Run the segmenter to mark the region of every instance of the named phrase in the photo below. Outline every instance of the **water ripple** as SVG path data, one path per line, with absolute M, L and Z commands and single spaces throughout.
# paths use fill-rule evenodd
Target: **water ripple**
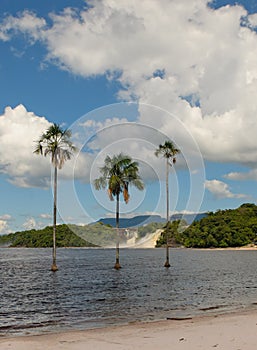
M 182 318 L 200 314 L 224 312 L 240 308 L 257 306 L 257 299 L 256 295 L 257 281 L 256 263 L 257 251 L 215 251 L 171 249 L 171 269 L 163 269 L 164 249 L 121 249 L 121 262 L 123 267 L 119 272 L 112 268 L 115 255 L 114 249 L 58 249 L 59 272 L 54 273 L 50 272 L 51 260 L 51 249 L 0 249 L 0 293 L 0 335 L 30 334 L 55 331 L 68 328 L 81 329 L 144 320 Z

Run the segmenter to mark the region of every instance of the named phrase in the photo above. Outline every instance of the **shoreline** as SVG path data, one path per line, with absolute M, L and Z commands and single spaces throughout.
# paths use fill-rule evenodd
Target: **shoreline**
M 182 247 L 169 247 L 170 250 L 188 250 L 209 251 L 257 251 L 257 246 L 247 246 L 237 247 L 217 248 L 203 248 L 189 247 L 189 248 L 181 246 Z M 163 249 L 167 249 L 164 247 L 150 247 L 140 246 L 134 245 L 136 246 L 130 246 L 126 247 L 121 245 L 120 247 L 121 251 L 123 249 L 127 249 L 129 250 L 134 249 L 138 250 L 143 249 L 141 250 L 156 249 L 156 250 Z M 113 247 L 67 247 L 63 248 L 63 247 L 57 249 L 115 249 L 114 245 Z M 30 248 L 33 249 L 35 248 Z
M 216 251 L 214 250 L 221 251 L 231 251 L 243 250 L 252 251 L 257 250 L 257 245 L 246 245 L 248 246 L 234 247 L 224 247 L 226 248 L 218 247 L 203 248 L 191 247 L 178 246 L 176 247 L 169 247 L 169 249 L 174 250 L 191 250 L 212 251 Z M 145 246 L 143 244 L 137 245 L 137 244 L 129 246 L 125 246 L 121 244 L 119 249 L 165 249 L 165 247 Z M 75 250 L 80 249 L 87 249 L 85 250 L 91 249 L 95 250 L 102 249 L 115 249 L 115 246 L 89 247 L 76 247 L 70 246 L 72 247 L 57 247 L 58 250 L 73 249 Z M 5 246 L 0 246 L 0 249 L 53 249 L 50 247 L 28 247 L 22 246 L 17 247 Z
M 127 350 L 131 349 L 149 350 L 153 350 L 161 348 L 167 348 L 175 350 L 221 349 L 232 350 L 252 350 L 256 347 L 257 339 L 257 309 L 251 309 L 234 311 L 229 313 L 199 316 L 186 319 L 170 319 L 158 321 L 142 322 L 132 322 L 126 325 L 119 325 L 83 330 L 70 330 L 66 332 L 51 333 L 38 335 L 10 336 L 0 337 L 0 350 L 25 350 L 29 349 L 44 350 L 56 349 L 57 350 L 80 350 L 84 349 L 105 350 Z

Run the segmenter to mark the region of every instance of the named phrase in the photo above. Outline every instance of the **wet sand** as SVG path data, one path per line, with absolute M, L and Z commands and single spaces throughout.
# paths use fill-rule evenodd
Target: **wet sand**
M 192 319 L 182 320 L 168 320 L 155 322 L 143 323 L 139 322 L 123 326 L 118 326 L 81 331 L 70 331 L 54 334 L 31 336 L 27 336 L 11 338 L 7 337 L 0 338 L 0 350 L 48 350 L 52 349 L 59 350 L 130 350 L 134 349 L 147 350 L 169 349 L 176 350 L 206 350 L 210 349 L 235 350 L 254 350 L 257 346 L 257 310 L 252 310 L 222 315 L 212 316 L 196 317 Z

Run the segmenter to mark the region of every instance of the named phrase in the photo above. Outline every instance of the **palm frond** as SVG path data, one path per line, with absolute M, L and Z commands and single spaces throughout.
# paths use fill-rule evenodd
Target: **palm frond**
M 39 154 L 46 156 L 50 155 L 52 164 L 60 169 L 62 168 L 66 160 L 69 160 L 73 154 L 77 149 L 70 139 L 72 135 L 71 131 L 67 129 L 63 130 L 58 124 L 54 123 L 43 133 L 37 143 L 34 153 Z
M 113 201 L 114 200 L 113 195 L 112 189 L 108 188 L 107 192 L 110 200 Z
M 128 184 L 124 186 L 123 193 L 123 197 L 126 204 L 128 203 L 130 196 L 128 192 Z
M 40 139 L 37 143 L 37 144 L 33 152 L 33 153 L 37 154 L 41 154 L 42 156 L 43 152 L 43 148 Z
M 173 164 L 174 163 L 176 162 L 176 158 L 175 156 L 180 153 L 180 151 L 171 140 L 167 140 L 163 143 L 165 144 L 160 144 L 158 148 L 155 150 L 155 154 L 158 158 L 161 154 L 161 156 L 167 159 L 172 159 Z
M 100 177 L 100 178 L 94 180 L 94 185 L 97 191 L 98 190 L 106 188 L 107 184 L 107 182 L 105 178 L 104 177 Z
M 99 189 L 104 187 L 104 186 L 108 188 L 108 194 L 110 199 L 113 200 L 113 197 L 117 197 L 122 192 L 125 203 L 128 203 L 130 197 L 128 188 L 130 184 L 135 186 L 141 191 L 144 187 L 143 183 L 138 173 L 139 171 L 138 163 L 133 161 L 130 156 L 121 153 L 112 157 L 106 155 L 104 166 L 99 169 L 101 176 L 94 181 L 95 188 L 99 190 Z M 105 182 L 102 180 L 105 179 Z

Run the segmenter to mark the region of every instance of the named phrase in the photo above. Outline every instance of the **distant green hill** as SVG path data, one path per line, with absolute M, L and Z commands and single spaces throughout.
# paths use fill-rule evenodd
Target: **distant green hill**
M 0 236 L 0 246 L 21 247 L 30 247 L 34 248 L 41 247 L 52 247 L 53 245 L 52 234 L 53 230 L 51 226 L 48 226 L 43 229 L 39 230 L 32 230 L 13 233 L 6 235 Z M 56 243 L 57 247 L 90 247 L 94 246 L 93 244 L 88 242 L 82 238 L 78 236 L 66 225 L 58 225 L 56 231 Z
M 98 222 L 98 223 L 81 226 L 71 224 L 69 225 L 57 225 L 56 234 L 56 241 L 57 247 L 75 247 L 114 246 L 116 243 L 117 233 L 116 229 L 108 225 Z M 15 247 L 52 247 L 53 243 L 52 238 L 52 225 L 40 230 L 33 230 L 18 232 L 6 235 L 0 236 L 0 246 Z M 136 234 L 139 239 L 149 233 L 153 233 L 158 228 L 163 226 L 163 224 L 157 223 L 150 223 L 150 224 L 134 229 L 120 229 L 120 243 L 126 242 L 132 236 Z
M 209 213 L 199 221 L 195 221 L 189 226 L 183 221 L 183 229 L 180 231 L 181 223 L 179 220 L 171 222 L 162 234 L 156 244 L 157 248 L 166 244 L 166 237 L 165 232 L 168 231 L 169 243 L 172 246 L 179 246 L 200 248 L 221 247 L 238 247 L 257 243 L 257 205 L 247 203 L 242 205 L 238 209 L 219 210 L 214 213 Z M 109 246 L 115 244 L 116 240 L 116 229 L 108 225 L 99 222 L 97 223 L 83 226 L 71 225 L 58 225 L 56 239 L 57 247 L 82 247 Z M 52 247 L 52 227 L 48 226 L 43 229 L 18 232 L 6 235 L 0 236 L 0 246 L 23 247 Z M 132 236 L 136 234 L 139 239 L 150 233 L 154 232 L 159 228 L 163 228 L 163 223 L 158 222 L 131 229 L 124 228 L 120 230 L 120 243 L 126 242 Z
M 199 221 L 194 222 L 182 232 L 178 232 L 178 221 L 171 223 L 168 228 L 168 234 L 171 245 L 181 245 L 187 247 L 203 248 L 230 247 L 238 247 L 257 243 L 257 205 L 247 203 L 242 205 L 238 209 L 219 210 L 214 213 L 210 213 Z M 166 241 L 165 231 L 157 242 L 157 246 L 160 246 L 164 245 Z

